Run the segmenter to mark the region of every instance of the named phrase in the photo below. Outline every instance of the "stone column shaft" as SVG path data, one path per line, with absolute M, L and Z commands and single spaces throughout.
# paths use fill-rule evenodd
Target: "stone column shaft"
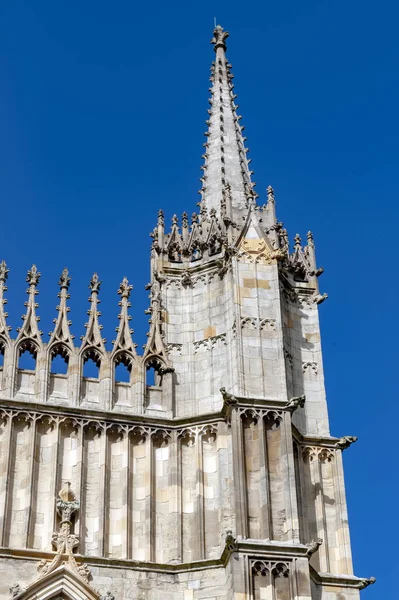
M 196 447 L 197 451 L 196 455 L 197 463 L 197 507 L 198 529 L 198 555 L 199 559 L 205 559 L 205 533 L 204 510 L 204 492 L 203 469 L 203 459 L 202 436 L 201 434 L 197 434 L 196 439 Z
M 11 447 L 13 428 L 13 422 L 12 417 L 7 418 L 6 437 L 6 453 L 7 451 L 5 462 L 6 463 L 3 488 L 0 492 L 4 491 L 4 501 L 0 508 L 0 542 L 3 547 L 6 545 L 6 531 L 9 526 L 7 522 L 8 511 L 10 499 L 9 497 L 10 493 L 10 469 L 12 457 Z
M 34 418 L 30 424 L 31 433 L 29 443 L 29 480 L 28 489 L 29 501 L 28 516 L 26 530 L 26 540 L 25 547 L 28 548 L 32 547 L 33 528 L 34 522 L 34 514 L 37 474 L 39 465 L 35 464 L 35 455 L 36 433 L 36 419 Z M 38 459 L 40 461 L 40 455 Z
M 258 422 L 259 455 L 259 459 L 260 479 L 259 483 L 260 489 L 260 515 L 261 519 L 260 528 L 260 535 L 261 539 L 271 539 L 272 526 L 271 521 L 270 490 L 267 455 L 267 445 L 264 418 L 262 416 Z
M 232 415 L 232 429 L 233 457 L 237 460 L 233 466 L 234 470 L 234 485 L 235 493 L 236 515 L 236 533 L 244 538 L 248 537 L 248 514 L 245 469 L 245 452 L 243 440 L 242 420 L 238 410 L 233 410 Z

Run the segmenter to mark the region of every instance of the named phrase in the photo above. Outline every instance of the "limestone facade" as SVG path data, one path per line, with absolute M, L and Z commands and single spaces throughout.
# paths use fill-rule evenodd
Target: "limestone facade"
M 125 277 L 119 287 L 119 324 L 112 350 L 107 352 L 102 336 L 98 306 L 101 283 L 96 273 L 91 280 L 89 319 L 79 348 L 74 344 L 68 313 L 70 278 L 66 268 L 60 278 L 58 316 L 47 344 L 38 326 L 37 299 L 40 274 L 34 264 L 28 272 L 26 314 L 16 339 L 11 339 L 4 309 L 8 268 L 0 263 L 0 347 L 3 358 L 0 381 L 0 598 L 90 600 L 358 600 L 360 591 L 375 581 L 353 576 L 342 460 L 342 452 L 357 438 L 330 436 L 324 386 L 318 308 L 327 296 L 320 293 L 313 237 L 309 231 L 305 247 L 296 235 L 293 250 L 289 246 L 287 232 L 276 218 L 274 191 L 269 187 L 265 206 L 258 206 L 233 89 L 231 68 L 225 56 L 227 33 L 217 26 L 212 40 L 215 52 L 199 214 L 173 218 L 171 231 L 166 233 L 162 210 L 152 235 L 150 299 L 150 330 L 143 354 L 139 356 L 130 330 L 129 300 L 132 288 Z M 27 351 L 34 357 L 36 366 L 32 372 L 19 367 L 20 356 Z M 53 359 L 61 355 L 69 367 L 64 375 L 51 372 Z M 89 358 L 98 365 L 98 378 L 84 377 L 84 365 Z M 119 382 L 115 370 L 122 363 L 129 371 L 129 382 Z

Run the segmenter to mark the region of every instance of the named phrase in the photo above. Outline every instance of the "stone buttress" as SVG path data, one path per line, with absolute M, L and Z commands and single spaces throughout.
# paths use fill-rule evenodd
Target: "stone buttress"
M 358 438 L 330 436 L 323 374 L 318 307 L 328 296 L 319 292 L 314 237 L 308 232 L 305 246 L 296 234 L 292 248 L 282 223 L 277 220 L 274 190 L 269 186 L 265 205 L 258 202 L 226 51 L 227 32 L 217 25 L 212 42 L 214 49 L 199 212 L 173 219 L 170 230 L 161 210 L 152 237 L 148 340 L 140 355 L 130 327 L 131 286 L 125 276 L 117 290 L 120 300 L 116 338 L 108 350 L 102 335 L 99 309 L 101 282 L 96 272 L 90 282 L 88 321 L 79 347 L 71 334 L 68 303 L 71 277 L 65 268 L 60 277 L 58 314 L 47 343 L 39 329 L 37 311 L 40 273 L 34 264 L 28 272 L 26 312 L 16 338 L 11 337 L 4 306 L 9 271 L 4 261 L 0 265 L 0 348 L 3 359 L 0 380 L 0 597 L 22 600 L 65 598 L 72 600 L 249 600 L 358 600 L 360 590 L 376 581 L 353 576 L 341 452 Z M 35 368 L 24 369 L 21 356 L 30 354 Z M 65 361 L 65 373 L 57 373 L 54 359 Z M 90 361 L 97 373 L 89 377 L 85 370 Z M 125 368 L 126 379 L 120 381 L 120 368 Z

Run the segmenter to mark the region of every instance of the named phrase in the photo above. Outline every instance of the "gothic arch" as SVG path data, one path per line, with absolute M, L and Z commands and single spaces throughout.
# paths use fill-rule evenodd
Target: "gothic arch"
M 60 598 L 63 600 L 99 600 L 99 596 L 95 590 L 69 569 L 67 565 L 62 565 L 45 577 L 38 579 L 25 590 L 18 594 L 14 600 L 57 600 Z

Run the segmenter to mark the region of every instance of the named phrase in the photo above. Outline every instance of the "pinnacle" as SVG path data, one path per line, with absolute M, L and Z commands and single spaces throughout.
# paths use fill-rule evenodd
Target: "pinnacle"
M 247 206 L 246 200 L 254 185 L 251 181 L 250 161 L 247 157 L 248 150 L 245 146 L 245 142 L 242 132 L 244 128 L 240 123 L 242 116 L 237 114 L 238 106 L 235 102 L 236 94 L 233 93 L 234 86 L 232 82 L 234 76 L 231 71 L 231 65 L 227 60 L 225 54 L 227 48 L 226 41 L 229 34 L 218 24 L 214 29 L 212 41 L 216 55 L 211 67 L 211 79 L 212 85 L 210 89 L 211 97 L 209 101 L 208 118 L 206 122 L 207 128 L 205 135 L 208 141 L 203 145 L 207 148 L 203 156 L 204 162 L 202 168 L 203 174 L 200 179 L 202 186 L 200 191 L 201 197 L 201 207 L 206 205 L 209 210 L 213 208 L 220 214 L 222 194 L 226 182 L 230 182 L 232 193 L 232 211 L 242 215 Z

